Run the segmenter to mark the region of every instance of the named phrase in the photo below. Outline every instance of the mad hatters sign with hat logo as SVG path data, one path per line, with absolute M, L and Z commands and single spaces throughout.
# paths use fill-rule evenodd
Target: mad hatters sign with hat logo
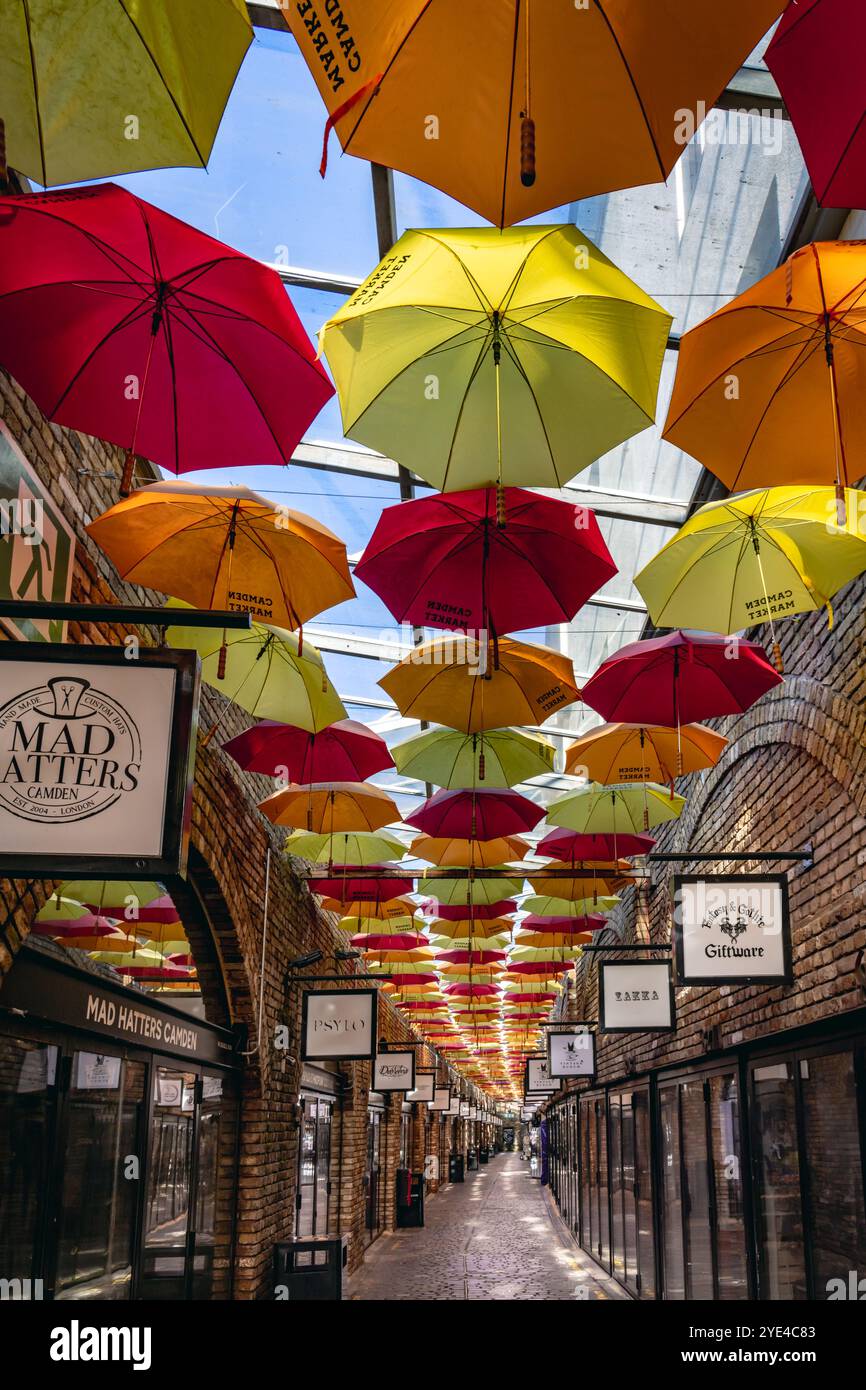
M 103 877 L 157 877 L 185 871 L 200 667 L 195 653 L 140 649 L 135 659 L 127 659 L 126 649 L 11 643 L 0 649 L 0 872 L 56 875 L 94 872 Z
M 792 968 L 787 883 L 785 875 L 694 876 L 674 876 L 673 942 L 679 983 L 693 985 L 761 983 L 778 984 L 792 982 Z

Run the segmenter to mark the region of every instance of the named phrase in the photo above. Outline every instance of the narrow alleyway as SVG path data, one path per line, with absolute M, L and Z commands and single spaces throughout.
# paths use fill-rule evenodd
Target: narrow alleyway
M 492 1158 L 490 1164 L 466 1175 L 466 1182 L 448 1187 L 427 1202 L 425 1228 L 400 1230 L 380 1238 L 371 1249 L 363 1266 L 349 1282 L 346 1297 L 358 1300 L 548 1300 L 625 1298 L 623 1291 L 574 1245 L 541 1184 L 529 1176 L 529 1165 L 516 1154 L 508 1153 Z

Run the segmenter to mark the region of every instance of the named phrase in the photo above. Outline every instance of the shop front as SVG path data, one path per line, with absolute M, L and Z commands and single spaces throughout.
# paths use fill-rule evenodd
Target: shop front
M 0 994 L 0 1263 L 14 1296 L 66 1300 L 103 1299 L 206 1299 L 230 1296 L 238 1137 L 238 1056 L 233 1035 L 138 990 L 58 958 L 31 942 L 21 949 Z
M 304 1064 L 299 1102 L 301 1108 L 296 1203 L 296 1235 L 301 1236 L 324 1235 L 332 1229 L 330 1202 L 332 1191 L 332 1140 L 339 1085 L 337 1070 L 329 1071 L 326 1066 L 315 1066 Z
M 860 1009 L 837 1023 L 798 1030 L 710 1060 L 562 1097 L 550 1109 L 555 1149 L 551 1187 L 564 1218 L 576 1227 L 580 1245 L 636 1298 L 673 1300 L 823 1300 L 850 1284 L 851 1273 L 866 1270 L 866 1018 Z M 577 1182 L 572 1186 L 569 1174 L 575 1165 Z

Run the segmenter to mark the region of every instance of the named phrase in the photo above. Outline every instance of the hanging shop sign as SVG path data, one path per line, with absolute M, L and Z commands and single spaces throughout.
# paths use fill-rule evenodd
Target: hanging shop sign
M 528 1057 L 525 1062 L 524 1079 L 524 1090 L 527 1095 L 534 1094 L 545 1096 L 559 1090 L 558 1082 L 549 1071 L 547 1057 L 538 1057 Z
M 412 1103 L 432 1103 L 435 1095 L 435 1081 L 436 1075 L 435 1071 L 425 1071 L 417 1070 L 415 1076 L 415 1086 L 405 1097 L 406 1101 Z
M 160 878 L 185 871 L 188 839 L 199 686 L 199 658 L 193 652 L 140 648 L 132 660 L 127 648 L 9 642 L 0 647 L 0 873 L 7 876 Z
M 415 1086 L 415 1054 L 414 1049 L 403 1051 L 391 1051 L 378 1054 L 374 1059 L 371 1089 L 381 1092 L 412 1092 Z
M 450 1116 L 459 1116 L 461 1113 L 461 1102 L 459 1096 L 452 1096 L 448 1110 L 445 1112 Z
M 378 995 L 377 989 L 365 990 L 346 989 L 337 991 L 321 990 L 306 990 L 303 997 L 302 1026 L 302 1061 L 333 1060 L 337 1061 L 372 1060 L 376 1057 L 376 1034 Z
M 547 1038 L 548 1046 L 548 1071 L 551 1078 L 564 1079 L 572 1077 L 594 1077 L 596 1072 L 596 1042 L 594 1034 L 588 1030 L 576 1031 L 549 1030 Z
M 430 1110 L 434 1112 L 449 1112 L 451 1103 L 451 1090 L 450 1086 L 434 1086 L 433 1098 L 429 1103 Z
M 471 1109 L 470 1103 L 467 1101 L 461 1101 L 459 1105 L 459 1114 L 461 1118 L 469 1118 Z
M 68 602 L 70 598 L 75 554 L 75 536 L 71 527 L 13 439 L 8 427 L 0 420 L 0 598 L 19 601 Z M 15 639 L 28 642 L 63 643 L 66 636 L 66 623 L 61 619 L 40 620 L 4 618 L 2 624 Z
M 603 1033 L 675 1031 L 675 1010 L 671 961 L 647 962 L 613 961 L 602 963 L 600 967 L 599 1004 L 599 1031 Z
M 673 943 L 679 984 L 698 985 L 761 983 L 765 984 L 792 983 L 792 966 L 787 884 L 786 875 L 748 875 L 728 877 L 674 876 Z

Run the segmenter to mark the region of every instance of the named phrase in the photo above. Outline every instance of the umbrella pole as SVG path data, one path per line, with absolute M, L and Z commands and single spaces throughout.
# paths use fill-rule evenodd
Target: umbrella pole
M 522 186 L 529 188 L 534 185 L 536 177 L 535 123 L 530 114 L 531 105 L 530 74 L 531 58 L 530 35 L 530 0 L 524 0 L 525 16 L 525 78 L 524 107 L 521 113 L 521 132 L 520 173 Z
M 152 356 L 158 330 L 162 322 L 162 299 L 160 294 L 151 324 L 151 333 L 143 380 L 140 388 L 135 426 L 131 445 L 125 454 L 119 492 L 121 498 L 128 497 L 133 488 L 135 465 L 138 457 L 136 447 L 141 415 L 145 396 Z
M 505 500 L 502 479 L 502 430 L 501 407 L 501 383 L 500 379 L 501 359 L 500 315 L 498 310 L 493 310 L 493 331 L 492 346 L 494 365 L 495 397 L 496 407 L 497 459 L 496 504 L 496 524 L 499 529 L 505 529 Z
M 837 525 L 843 528 L 846 524 L 846 512 L 845 489 L 842 474 L 841 427 L 834 359 L 834 347 L 831 334 L 830 314 L 825 311 L 825 354 L 828 365 L 833 416 L 836 484 L 835 485 Z
M 759 540 L 756 531 L 753 531 L 752 540 L 758 566 L 761 584 L 767 605 L 774 661 L 779 674 L 784 674 L 784 663 L 780 644 L 776 637 L 775 627 L 771 611 L 769 595 L 763 571 Z

